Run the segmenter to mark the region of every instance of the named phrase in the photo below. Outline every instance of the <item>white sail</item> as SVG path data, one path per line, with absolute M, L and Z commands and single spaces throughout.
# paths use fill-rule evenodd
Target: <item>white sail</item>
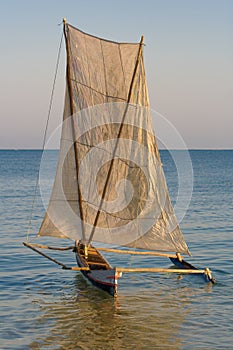
M 81 239 L 87 242 L 91 240 L 139 248 L 143 248 L 161 251 L 173 251 L 188 253 L 188 249 L 177 222 L 170 200 L 151 121 L 142 50 L 143 43 L 135 44 L 117 43 L 98 38 L 84 33 L 70 25 L 66 25 L 66 35 L 68 55 L 67 88 L 60 152 L 56 177 L 48 209 L 38 235 L 64 236 L 74 239 Z

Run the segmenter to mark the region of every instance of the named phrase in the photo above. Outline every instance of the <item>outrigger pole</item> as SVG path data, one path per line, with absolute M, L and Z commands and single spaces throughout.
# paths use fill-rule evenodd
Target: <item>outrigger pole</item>
M 188 265 L 190 267 L 181 269 L 169 268 L 130 268 L 116 267 L 115 270 L 116 272 L 133 273 L 151 273 L 149 272 L 158 273 L 166 273 L 187 274 L 204 275 L 209 282 L 216 283 L 209 268 L 202 269 L 198 269 L 189 264 L 184 261 L 178 253 L 176 255 L 172 255 L 154 252 L 139 252 L 119 250 L 114 249 L 102 248 L 97 248 L 100 250 L 118 253 L 131 254 L 149 255 L 158 256 L 163 256 L 179 260 L 181 264 Z M 74 250 L 75 246 L 71 246 L 63 248 L 46 246 L 47 245 L 27 243 L 24 242 L 23 245 L 29 248 L 46 258 L 61 266 L 63 269 L 77 271 L 83 271 L 83 270 L 87 271 L 91 270 L 87 267 L 68 266 L 60 262 L 37 249 L 38 248 L 45 249 L 62 251 L 69 250 Z
M 42 252 L 35 248 L 36 244 L 35 245 L 24 242 L 23 241 L 23 245 L 31 249 L 44 257 L 60 266 L 64 269 L 73 269 L 69 267 L 55 259 Z M 40 248 L 56 250 L 66 250 L 70 249 L 70 247 L 66 248 L 54 248 L 41 245 L 38 245 Z M 76 268 L 76 270 L 89 270 L 89 268 L 83 267 L 78 267 L 80 268 Z

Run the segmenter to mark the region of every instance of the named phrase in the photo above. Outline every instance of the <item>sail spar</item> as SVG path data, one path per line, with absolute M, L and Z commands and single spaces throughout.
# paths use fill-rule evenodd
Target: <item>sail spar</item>
M 66 23 L 65 31 L 67 54 L 67 82 L 60 149 L 57 171 L 48 208 L 38 234 L 44 236 L 65 237 L 86 242 L 95 241 L 132 247 L 160 251 L 174 251 L 188 254 L 188 248 L 184 240 L 172 207 L 152 125 L 143 59 L 143 43 L 119 43 L 99 38 L 85 33 Z

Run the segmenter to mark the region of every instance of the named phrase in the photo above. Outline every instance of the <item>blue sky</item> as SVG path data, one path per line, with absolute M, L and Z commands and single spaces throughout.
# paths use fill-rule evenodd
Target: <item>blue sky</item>
M 62 32 L 62 26 L 58 26 L 64 16 L 68 22 L 87 32 L 116 41 L 138 41 L 144 33 L 146 46 L 144 52 L 151 107 L 166 117 L 177 129 L 182 136 L 188 148 L 233 149 L 233 4 L 232 0 L 143 0 L 121 0 L 115 1 L 107 0 L 46 0 L 35 1 L 23 0 L 0 0 L 1 27 L 0 102 L 0 148 L 41 148 L 44 128 L 45 128 L 59 42 Z M 57 83 L 50 128 L 52 130 L 62 116 L 64 88 L 65 61 L 64 44 Z M 153 125 L 156 131 L 156 119 Z

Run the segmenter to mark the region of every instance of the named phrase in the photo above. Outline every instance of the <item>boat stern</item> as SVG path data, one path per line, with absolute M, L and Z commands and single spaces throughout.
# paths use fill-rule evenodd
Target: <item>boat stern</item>
M 122 278 L 122 272 L 117 271 L 114 267 L 113 269 L 106 270 L 99 275 L 101 276 L 97 276 L 98 274 L 98 270 L 93 272 L 92 278 L 94 278 L 97 283 L 100 282 L 102 286 L 100 287 L 103 289 L 109 292 L 109 294 L 110 294 L 115 297 L 117 296 L 118 288 L 118 280 L 121 276 Z

